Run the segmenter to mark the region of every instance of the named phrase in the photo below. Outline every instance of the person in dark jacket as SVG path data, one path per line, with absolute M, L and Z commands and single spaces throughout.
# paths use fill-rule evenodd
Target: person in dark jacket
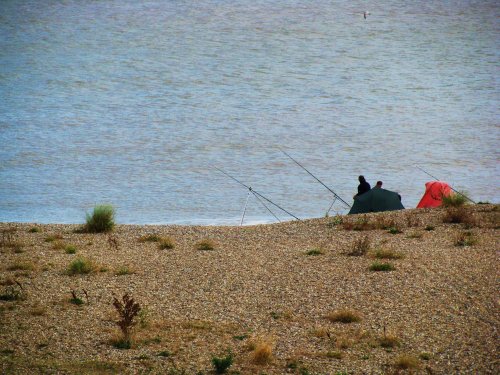
M 365 193 L 371 189 L 371 188 L 370 184 L 366 181 L 364 176 L 360 175 L 358 179 L 360 183 L 358 186 L 358 193 L 352 198 L 356 198 L 356 197 Z

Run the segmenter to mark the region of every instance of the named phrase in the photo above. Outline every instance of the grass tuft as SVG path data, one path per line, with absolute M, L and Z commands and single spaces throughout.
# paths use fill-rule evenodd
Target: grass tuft
M 92 233 L 96 233 L 107 232 L 111 231 L 115 225 L 114 221 L 115 215 L 115 210 L 113 206 L 109 205 L 95 205 L 94 209 L 92 214 L 86 214 L 86 223 L 84 228 L 86 232 Z
M 426 231 L 431 231 L 435 230 L 435 227 L 431 225 L 427 225 L 425 228 Z
M 430 360 L 432 356 L 430 353 L 426 352 L 422 352 L 419 354 L 419 358 L 426 361 Z
M 199 250 L 214 250 L 216 245 L 215 245 L 214 241 L 213 241 L 209 239 L 206 239 L 201 241 L 196 244 L 196 248 Z
M 392 335 L 385 335 L 379 339 L 379 343 L 381 347 L 386 348 L 393 348 L 399 345 L 399 339 L 396 337 Z
M 32 227 L 27 231 L 30 233 L 37 233 L 41 232 L 41 228 L 37 227 Z
M 175 246 L 175 241 L 170 237 L 161 237 L 159 240 L 159 248 L 163 250 L 166 249 L 173 249 Z
M 60 234 L 51 234 L 47 236 L 46 235 L 45 242 L 52 242 L 58 240 L 62 240 L 63 238 L 64 237 Z
M 34 267 L 33 263 L 26 261 L 22 262 L 21 260 L 20 262 L 16 262 L 11 265 L 7 267 L 7 270 L 12 271 L 30 271 L 34 270 L 35 267 Z
M 321 249 L 317 248 L 313 249 L 312 249 L 306 252 L 306 255 L 311 256 L 316 256 L 324 254 L 324 253 Z
M 448 207 L 442 220 L 444 224 L 445 223 L 457 224 L 461 223 L 469 227 L 472 227 L 476 225 L 476 222 L 470 211 L 469 211 L 464 207 Z
M 395 235 L 393 234 L 399 234 L 403 232 L 396 226 L 394 226 L 389 228 L 388 229 L 388 233 Z
M 366 254 L 369 251 L 370 247 L 370 241 L 367 235 L 362 239 L 358 239 L 353 243 L 351 251 L 347 253 L 347 255 L 352 256 L 362 256 Z
M 393 265 L 389 263 L 386 263 L 374 262 L 369 268 L 370 271 L 378 272 L 382 271 L 383 272 L 391 271 L 395 269 Z
M 357 311 L 345 309 L 341 309 L 333 312 L 327 315 L 326 318 L 332 322 L 337 322 L 345 324 L 353 323 L 361 321 L 361 316 Z
M 455 246 L 472 246 L 477 243 L 477 239 L 473 232 L 468 231 L 464 231 L 466 232 L 459 233 L 456 238 L 455 241 Z
M 467 198 L 465 198 L 465 196 L 460 193 L 454 194 L 456 193 L 452 193 L 451 195 L 445 196 L 442 197 L 442 205 L 445 207 L 459 207 L 463 206 L 467 202 Z
M 82 258 L 77 258 L 71 262 L 68 268 L 68 274 L 70 275 L 83 274 L 87 274 L 93 271 L 95 267 L 92 261 L 88 259 Z
M 64 249 L 66 254 L 75 254 L 77 249 L 76 248 L 74 245 L 66 245 L 66 247 Z
M 135 273 L 135 271 L 131 268 L 127 266 L 120 266 L 116 271 L 115 275 L 120 276 L 127 275 Z
M 396 368 L 401 369 L 415 369 L 419 368 L 419 363 L 418 359 L 413 356 L 405 354 L 403 354 L 396 358 L 395 362 L 394 364 Z
M 255 347 L 252 354 L 252 362 L 257 364 L 261 364 L 261 365 L 270 363 L 271 362 L 273 357 L 272 354 L 272 345 L 268 342 L 263 340 L 255 343 Z

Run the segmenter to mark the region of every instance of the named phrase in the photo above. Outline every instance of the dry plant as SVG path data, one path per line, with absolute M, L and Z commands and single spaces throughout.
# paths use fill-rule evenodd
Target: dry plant
M 253 363 L 262 365 L 267 364 L 271 362 L 273 358 L 272 351 L 273 351 L 273 347 L 270 341 L 264 339 L 260 339 L 255 341 L 255 345 L 251 357 Z
M 476 225 L 476 221 L 473 216 L 471 212 L 465 207 L 450 207 L 446 209 L 446 210 L 442 220 L 444 224 L 445 223 L 449 223 L 453 224 L 462 223 L 468 227 L 472 227 Z
M 394 220 L 386 217 L 387 216 L 382 215 L 378 215 L 377 217 L 376 215 L 374 226 L 376 229 L 380 229 L 387 230 L 392 227 L 395 227 L 396 225 Z
M 118 237 L 112 234 L 108 234 L 108 245 L 111 250 L 119 250 L 119 242 Z
M 173 249 L 175 246 L 175 242 L 172 238 L 167 236 L 168 237 L 161 237 L 158 242 L 159 242 L 159 248 L 163 250 L 166 249 Z
M 341 309 L 330 313 L 326 316 L 327 319 L 332 322 L 337 322 L 347 324 L 361 321 L 361 317 L 360 313 L 354 310 L 346 309 Z
M 355 240 L 350 251 L 346 255 L 353 256 L 362 256 L 364 255 L 369 251 L 370 247 L 370 240 L 367 235 L 364 238 Z
M 196 244 L 196 248 L 199 250 L 214 250 L 216 246 L 214 241 L 209 239 L 204 239 Z
M 139 237 L 138 241 L 142 243 L 149 242 L 159 242 L 161 238 L 161 237 L 155 234 L 148 234 L 140 237 Z
M 455 246 L 472 246 L 477 243 L 477 239 L 473 232 L 468 231 L 464 231 L 464 232 L 459 233 L 456 235 L 455 242 Z
M 418 369 L 419 367 L 419 363 L 418 359 L 411 355 L 406 354 L 402 354 L 396 358 L 394 365 L 397 369 Z
M 119 327 L 123 335 L 122 339 L 114 343 L 115 347 L 123 349 L 128 349 L 132 347 L 131 339 L 132 329 L 137 323 L 135 320 L 141 309 L 139 303 L 136 303 L 133 298 L 126 293 L 122 298 L 122 302 L 115 297 L 114 298 L 113 305 L 118 313 L 120 319 L 116 323 Z

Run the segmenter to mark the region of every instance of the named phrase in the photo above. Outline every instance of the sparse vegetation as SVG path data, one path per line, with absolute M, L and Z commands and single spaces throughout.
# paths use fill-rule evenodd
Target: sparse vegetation
M 27 231 L 30 233 L 37 233 L 41 232 L 41 228 L 37 227 L 32 227 Z
M 131 336 L 133 327 L 137 324 L 136 319 L 141 309 L 139 303 L 136 303 L 133 298 L 126 293 L 122 298 L 122 302 L 115 297 L 113 303 L 113 305 L 118 313 L 119 319 L 116 323 L 119 327 L 122 333 L 121 339 L 115 341 L 114 344 L 115 347 L 121 349 L 130 349 L 132 346 Z
M 213 366 L 216 373 L 219 374 L 223 374 L 232 366 L 234 357 L 231 351 L 229 349 L 225 356 L 221 357 L 213 356 L 211 360 Z
M 7 270 L 12 271 L 31 271 L 35 269 L 34 264 L 28 261 L 18 261 L 7 267 Z
M 415 369 L 419 368 L 419 363 L 418 359 L 413 356 L 406 354 L 404 354 L 397 357 L 394 364 L 397 369 Z
M 272 360 L 272 346 L 268 341 L 264 340 L 259 341 L 255 343 L 255 348 L 253 349 L 252 358 L 252 362 L 256 363 L 257 364 L 261 364 L 261 365 L 270 363 Z
M 26 295 L 21 285 L 22 284 L 17 283 L 17 284 L 7 286 L 0 294 L 0 300 L 3 301 L 17 301 L 26 299 Z
M 337 322 L 346 324 L 351 323 L 353 323 L 361 321 L 361 316 L 358 311 L 346 309 L 342 309 L 333 312 L 327 315 L 326 318 L 332 322 Z
M 477 239 L 473 232 L 467 231 L 465 231 L 458 234 L 455 240 L 455 246 L 472 246 L 477 243 Z
M 315 249 L 308 250 L 306 253 L 306 255 L 311 256 L 315 256 L 322 255 L 323 253 L 322 249 L 318 248 L 313 248 Z
M 133 274 L 135 271 L 131 268 L 130 267 L 125 265 L 126 266 L 120 266 L 116 271 L 116 275 L 119 276 Z
M 60 234 L 51 234 L 45 237 L 45 242 L 52 242 L 58 240 L 62 240 L 63 238 L 64 237 Z
M 326 357 L 329 358 L 338 359 L 342 359 L 342 352 L 338 351 L 329 351 L 326 353 Z
M 442 205 L 445 207 L 460 207 L 464 205 L 467 201 L 467 197 L 466 199 L 464 195 L 461 195 L 464 193 L 451 193 L 450 195 L 442 197 Z
M 414 231 L 407 235 L 408 238 L 419 239 L 423 237 L 423 233 L 419 231 Z
M 442 220 L 444 224 L 445 223 L 457 224 L 462 223 L 469 227 L 473 227 L 476 223 L 470 211 L 465 207 L 451 207 L 447 208 Z
M 422 352 L 419 354 L 419 358 L 423 360 L 427 361 L 431 359 L 431 354 L 427 352 Z
M 155 234 L 148 234 L 140 237 L 138 241 L 142 243 L 147 242 L 159 242 L 161 238 L 161 237 Z
M 84 304 L 84 301 L 80 298 L 79 298 L 74 290 L 72 290 L 71 293 L 72 296 L 69 301 L 71 301 L 69 302 L 76 305 L 80 305 Z
M 399 345 L 399 340 L 396 336 L 390 335 L 385 335 L 379 339 L 379 343 L 381 347 L 386 348 L 391 348 L 395 347 Z
M 71 262 L 68 268 L 68 274 L 70 275 L 83 274 L 87 274 L 93 271 L 95 267 L 95 266 L 91 260 L 84 258 L 77 258 Z
M 391 271 L 395 269 L 393 265 L 389 263 L 386 263 L 374 262 L 369 268 L 370 271 L 378 272 L 382 271 L 383 272 Z
M 431 225 L 427 225 L 425 228 L 426 231 L 431 231 L 435 230 L 435 227 Z
M 353 243 L 351 251 L 347 253 L 347 255 L 352 256 L 362 256 L 366 254 L 369 251 L 370 247 L 370 241 L 368 236 L 365 236 L 365 237 L 361 239 L 361 238 L 358 239 Z
M 214 241 L 209 239 L 206 239 L 201 241 L 196 244 L 196 248 L 199 250 L 214 250 L 216 245 Z
M 109 205 L 98 205 L 95 206 L 92 214 L 86 214 L 86 223 L 84 229 L 86 232 L 93 233 L 109 232 L 114 228 L 115 224 L 114 220 L 115 214 L 115 210 L 113 206 Z
M 76 252 L 76 247 L 73 245 L 66 245 L 64 249 L 66 254 L 75 254 Z
M 403 232 L 396 226 L 393 226 L 388 229 L 388 233 L 393 234 L 399 234 Z
M 161 237 L 158 242 L 159 242 L 159 248 L 163 250 L 166 249 L 173 249 L 175 246 L 175 241 L 170 237 Z
M 67 244 L 64 242 L 60 240 L 57 240 L 52 242 L 52 248 L 56 250 L 61 250 L 66 248 Z

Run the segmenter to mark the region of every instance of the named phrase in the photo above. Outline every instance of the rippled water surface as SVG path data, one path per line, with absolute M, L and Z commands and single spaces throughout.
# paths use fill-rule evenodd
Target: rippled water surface
M 379 1 L 375 3 L 351 1 L 155 1 L 40 1 L 6 0 L 0 1 L 0 221 L 57 222 L 79 223 L 95 203 L 110 202 L 117 207 L 117 220 L 122 223 L 239 223 L 248 190 L 212 168 L 216 165 L 300 218 L 323 216 L 332 202 L 331 193 L 279 151 L 282 147 L 350 204 L 357 187 L 357 175 L 364 174 L 371 183 L 382 179 L 386 188 L 400 192 L 405 207 L 415 207 L 424 190 L 424 183 L 432 179 L 416 168 L 415 164 L 458 189 L 466 189 L 475 200 L 499 202 L 498 168 L 499 154 L 499 3 L 495 1 Z M 248 202 L 246 223 L 277 221 L 253 195 Z M 373 4 L 367 19 L 362 19 L 366 4 Z M 291 218 L 269 206 L 282 221 Z M 337 203 L 331 212 L 343 209 Z

